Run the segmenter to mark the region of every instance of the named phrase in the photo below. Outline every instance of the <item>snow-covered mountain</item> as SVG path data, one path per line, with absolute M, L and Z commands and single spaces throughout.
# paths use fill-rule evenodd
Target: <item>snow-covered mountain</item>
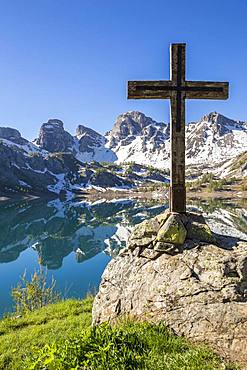
M 76 134 L 73 136 L 63 129 L 63 121 L 52 119 L 42 125 L 40 131 L 39 136 L 34 142 L 39 148 L 51 152 L 71 152 L 80 162 L 89 162 L 94 161 L 103 162 L 114 162 L 118 163 L 127 162 L 135 162 L 139 164 L 148 164 L 158 168 L 168 169 L 170 165 L 170 128 L 168 123 L 158 122 L 138 111 L 130 111 L 119 116 L 114 124 L 112 129 L 103 136 L 90 128 L 83 125 L 79 125 L 76 130 Z M 212 112 L 204 116 L 197 122 L 192 122 L 186 125 L 186 165 L 210 165 L 215 167 L 225 161 L 230 160 L 247 150 L 247 123 L 233 120 L 226 117 L 216 112 Z
M 187 164 L 192 164 L 196 163 L 205 164 L 209 161 L 214 164 L 218 164 L 226 160 L 233 158 L 247 150 L 247 126 L 246 122 L 235 121 L 224 116 L 216 112 L 214 112 L 204 116 L 198 123 L 191 123 L 187 126 L 186 133 L 186 152 Z
M 108 140 L 107 146 L 115 152 L 118 158 L 117 162 L 133 161 L 139 163 L 149 163 L 159 168 L 169 168 L 170 164 L 170 145 L 169 124 L 155 122 L 150 118 L 139 112 L 128 112 L 119 116 L 116 121 L 112 130 L 105 134 Z M 233 158 L 247 150 L 247 124 L 244 122 L 235 121 L 227 118 L 216 112 L 203 116 L 198 122 L 189 123 L 186 127 L 186 164 L 191 165 L 198 164 L 207 166 L 209 161 L 214 166 L 227 160 Z
M 80 162 L 89 162 L 96 161 L 100 162 L 104 161 L 109 162 L 114 162 L 117 158 L 114 152 L 108 148 L 106 146 L 107 139 L 102 135 L 92 129 L 82 125 L 78 125 L 75 136 L 73 136 L 65 130 L 63 122 L 57 119 L 50 119 L 47 123 L 43 123 L 40 129 L 38 138 L 34 140 L 34 144 L 40 149 L 50 152 L 71 152 Z
M 123 114 L 118 117 L 114 125 L 112 130 L 106 133 L 107 145 L 110 149 L 116 153 L 118 163 L 132 161 L 141 164 L 147 164 L 160 168 L 168 168 L 169 166 L 170 147 L 169 132 L 169 125 L 161 122 L 160 124 L 149 117 L 147 117 L 141 112 L 132 111 Z
M 221 177 L 225 177 L 228 176 L 240 178 L 243 177 L 247 177 L 247 151 L 246 151 L 229 160 L 222 166 L 221 167 Z
M 111 131 L 103 135 L 83 125 L 77 127 L 75 136 L 65 130 L 63 122 L 57 119 L 51 119 L 41 126 L 38 137 L 32 143 L 23 138 L 18 130 L 7 127 L 0 127 L 0 192 L 12 191 L 17 192 L 52 193 L 59 194 L 61 190 L 76 191 L 86 186 L 112 187 L 116 186 L 125 187 L 134 186 L 146 181 L 167 181 L 166 172 L 170 165 L 170 136 L 168 123 L 157 122 L 140 112 L 132 111 L 119 115 Z M 214 112 L 204 116 L 199 122 L 189 123 L 186 127 L 186 163 L 191 173 L 205 169 L 222 175 L 246 176 L 247 128 L 247 123 L 231 120 L 218 113 Z M 161 170 L 152 171 L 151 166 Z M 139 165 L 133 167 L 133 162 Z
M 37 195 L 44 195 L 56 197 L 71 197 L 75 194 L 81 194 L 86 187 L 111 188 L 117 187 L 126 189 L 136 186 L 148 181 L 155 181 L 168 182 L 165 171 L 151 171 L 148 165 L 137 165 L 129 164 L 117 165 L 111 162 L 116 158 L 115 153 L 105 147 L 106 139 L 101 135 L 90 129 L 79 126 L 76 136 L 72 136 L 63 129 L 63 123 L 54 120 L 42 125 L 39 137 L 32 143 L 23 138 L 19 132 L 11 128 L 0 128 L 0 195 L 26 194 Z M 95 152 L 100 160 L 108 158 L 110 163 L 100 163 L 92 160 L 96 157 Z M 99 153 L 105 154 L 101 158 Z
M 78 160 L 82 162 L 89 162 L 93 161 L 102 162 L 114 162 L 117 158 L 116 154 L 110 149 L 106 146 L 107 140 L 104 136 L 89 128 L 82 125 L 79 125 L 76 130 L 76 134 L 74 140 L 73 152 Z

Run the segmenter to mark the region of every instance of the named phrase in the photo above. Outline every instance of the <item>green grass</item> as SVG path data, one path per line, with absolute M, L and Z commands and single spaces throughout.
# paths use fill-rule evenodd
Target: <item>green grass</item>
M 220 358 L 205 347 L 193 345 L 183 338 L 175 336 L 163 325 L 158 325 L 122 320 L 116 326 L 102 325 L 95 328 L 91 327 L 92 296 L 82 300 L 68 300 L 46 306 L 28 313 L 19 317 L 8 317 L 0 320 L 0 369 L 8 370 L 27 369 L 39 370 L 43 369 L 56 370 L 76 369 L 105 370 L 132 370 L 136 369 L 149 370 L 201 370 L 236 369 L 236 367 L 224 364 Z
M 50 344 L 54 342 L 60 342 L 73 335 L 79 335 L 85 328 L 90 326 L 91 320 L 91 314 L 92 298 L 90 297 L 82 301 L 78 300 L 68 300 L 46 306 L 17 318 L 11 316 L 0 320 L 0 370 L 19 370 L 24 369 L 25 359 L 38 349 L 40 349 L 46 344 Z

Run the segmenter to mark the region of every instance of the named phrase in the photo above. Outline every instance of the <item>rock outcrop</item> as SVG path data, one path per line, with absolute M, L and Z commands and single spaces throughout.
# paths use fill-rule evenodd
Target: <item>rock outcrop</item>
M 82 125 L 79 125 L 76 130 L 76 136 L 78 140 L 79 144 L 79 151 L 82 152 L 92 152 L 94 148 L 94 147 L 98 147 L 104 145 L 106 141 L 106 139 L 101 135 L 92 129 Z
M 73 143 L 73 138 L 68 132 L 64 130 L 63 123 L 61 120 L 55 119 L 50 119 L 47 123 L 43 123 L 40 129 L 39 136 L 35 141 L 38 146 L 42 149 L 44 149 L 50 152 L 64 152 L 71 151 Z
M 2 138 L 12 142 L 16 144 L 24 145 L 28 143 L 28 140 L 24 139 L 19 131 L 13 128 L 5 127 L 0 127 L 0 138 Z
M 118 256 L 109 263 L 103 275 L 99 290 L 94 302 L 93 311 L 93 323 L 97 324 L 126 315 L 157 323 L 162 321 L 179 335 L 183 335 L 195 342 L 203 342 L 207 343 L 220 354 L 229 360 L 242 363 L 247 369 L 247 242 L 212 234 L 202 217 L 195 214 L 173 218 L 166 212 L 148 221 L 144 221 L 136 227 L 130 237 L 128 245 Z M 171 235 L 180 235 L 173 243 L 167 241 Z M 175 229 L 172 233 L 168 233 L 169 228 L 168 221 Z M 182 243 L 185 234 L 185 239 Z

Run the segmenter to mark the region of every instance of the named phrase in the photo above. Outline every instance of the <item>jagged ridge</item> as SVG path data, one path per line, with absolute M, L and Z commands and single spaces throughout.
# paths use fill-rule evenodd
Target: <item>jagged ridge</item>
M 156 181 L 168 181 L 164 173 L 157 171 L 156 175 L 148 169 L 148 165 L 168 170 L 170 163 L 170 145 L 169 124 L 156 121 L 140 112 L 130 111 L 119 116 L 114 124 L 113 129 L 104 136 L 83 125 L 79 125 L 74 136 L 66 131 L 62 121 L 57 119 L 51 119 L 41 126 L 38 138 L 31 142 L 22 137 L 18 130 L 6 127 L 0 127 L 0 160 L 1 164 L 0 177 L 0 191 L 5 192 L 11 191 L 18 192 L 51 193 L 58 194 L 63 190 L 74 192 L 86 186 L 117 187 L 130 187 L 147 180 Z M 245 163 L 234 158 L 242 155 L 247 149 L 247 123 L 231 120 L 216 112 L 204 116 L 199 122 L 189 123 L 186 127 L 186 157 L 188 166 L 196 165 L 222 173 L 232 172 L 231 167 L 237 174 L 236 167 L 240 162 L 243 168 L 242 175 L 246 176 Z M 133 162 L 142 165 L 136 170 L 122 166 L 109 168 L 107 163 Z M 104 164 L 95 163 L 88 166 L 92 161 L 101 162 L 108 162 Z

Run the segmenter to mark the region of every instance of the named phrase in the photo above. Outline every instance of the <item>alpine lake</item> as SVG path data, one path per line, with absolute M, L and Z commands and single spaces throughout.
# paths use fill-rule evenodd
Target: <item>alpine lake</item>
M 83 298 L 89 292 L 96 293 L 100 282 L 101 276 L 108 262 L 117 255 L 119 250 L 125 246 L 129 235 L 134 226 L 145 219 L 152 217 L 162 212 L 168 207 L 168 203 L 155 200 L 114 199 L 109 201 L 103 199 L 93 202 L 79 200 L 64 202 L 57 200 L 50 201 L 39 199 L 33 200 L 11 200 L 1 202 L 0 217 L 0 316 L 14 309 L 10 291 L 20 282 L 20 278 L 25 272 L 27 278 L 42 266 L 47 270 L 48 281 L 53 278 L 56 280 L 56 289 L 65 297 Z M 188 209 L 202 212 L 213 231 L 223 234 L 236 236 L 247 241 L 247 199 L 231 200 L 209 200 L 188 201 Z

